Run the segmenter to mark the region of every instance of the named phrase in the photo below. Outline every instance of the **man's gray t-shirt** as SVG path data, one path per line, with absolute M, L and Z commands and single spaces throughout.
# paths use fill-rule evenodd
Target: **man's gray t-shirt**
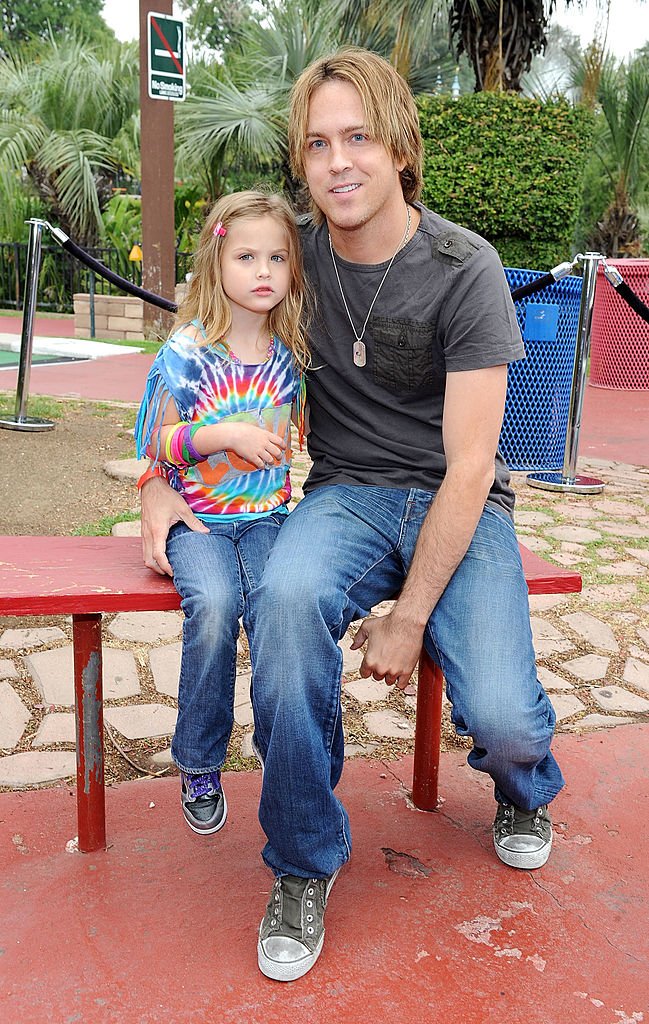
M 326 223 L 319 228 L 307 225 L 302 232 L 306 270 L 315 292 L 317 309 L 310 333 L 313 358 L 306 385 L 311 413 L 308 447 L 313 463 L 304 491 L 338 483 L 436 490 L 444 478 L 446 467 L 442 438 L 442 413 L 447 372 L 471 370 L 507 363 L 525 355 L 510 294 L 499 257 L 489 242 L 416 204 L 422 219 L 412 239 L 396 256 L 375 303 L 362 341 L 366 347 L 366 366 L 355 366 L 352 356 L 355 340 L 332 264 Z M 355 329 L 359 334 L 388 263 L 365 265 L 349 263 L 335 256 L 341 281 Z M 506 466 L 498 454 L 488 503 L 512 513 L 514 501 Z

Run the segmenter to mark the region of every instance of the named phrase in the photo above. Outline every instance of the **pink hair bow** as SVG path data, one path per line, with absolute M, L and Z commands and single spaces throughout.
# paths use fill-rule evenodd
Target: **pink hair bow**
M 227 230 L 221 221 L 218 221 L 213 229 L 213 234 L 215 237 L 220 236 L 224 236 L 227 234 Z

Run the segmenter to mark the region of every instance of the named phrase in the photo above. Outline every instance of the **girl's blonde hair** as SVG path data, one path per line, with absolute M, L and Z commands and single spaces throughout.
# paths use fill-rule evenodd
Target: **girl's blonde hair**
M 377 54 L 359 47 L 345 47 L 336 53 L 320 58 L 307 67 L 296 81 L 292 89 L 288 125 L 289 156 L 293 174 L 302 181 L 306 180 L 304 154 L 307 135 L 310 100 L 316 89 L 326 81 L 344 81 L 355 87 L 361 98 L 366 128 L 371 138 L 383 144 L 395 162 L 405 161 L 405 168 L 399 173 L 405 202 L 411 202 L 420 198 L 423 181 L 422 171 L 423 147 L 417 110 L 412 93 L 402 76 L 383 58 Z M 314 220 L 319 224 L 325 220 L 321 210 L 312 202 Z
M 232 318 L 230 306 L 222 286 L 220 272 L 222 248 L 228 229 L 239 220 L 259 218 L 268 215 L 276 219 L 285 230 L 288 242 L 290 282 L 288 291 L 283 300 L 270 311 L 268 318 L 269 330 L 280 339 L 293 354 L 300 369 L 304 370 L 311 364 L 307 340 L 307 310 L 310 306 L 308 289 L 303 274 L 301 244 L 294 213 L 286 199 L 278 193 L 256 189 L 224 195 L 216 202 L 206 219 L 193 259 L 193 271 L 187 292 L 178 309 L 174 323 L 174 330 L 198 318 L 206 329 L 206 338 L 203 343 L 221 346 L 226 353 L 229 349 L 224 340 L 231 328 Z M 214 230 L 219 221 L 225 230 L 225 235 L 215 234 Z

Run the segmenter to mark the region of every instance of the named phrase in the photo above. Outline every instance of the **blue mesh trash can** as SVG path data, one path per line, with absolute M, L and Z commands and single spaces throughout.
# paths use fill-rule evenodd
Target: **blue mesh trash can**
M 509 365 L 507 399 L 499 446 L 508 467 L 513 470 L 559 470 L 563 468 L 582 285 L 582 278 L 569 276 L 516 303 L 517 316 L 526 349 L 526 358 Z M 541 271 L 505 268 L 506 279 L 512 291 L 543 276 Z

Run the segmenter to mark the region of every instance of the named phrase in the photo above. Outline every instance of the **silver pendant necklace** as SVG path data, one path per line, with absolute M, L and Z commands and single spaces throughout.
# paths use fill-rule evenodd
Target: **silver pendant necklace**
M 363 339 L 370 317 L 372 310 L 393 263 L 398 253 L 407 242 L 411 226 L 411 215 L 410 206 L 407 204 L 407 223 L 403 237 L 388 264 L 370 306 L 361 331 L 357 333 L 344 292 L 336 262 L 330 233 L 328 237 L 331 257 L 342 300 L 356 341 L 353 346 L 353 361 L 356 366 L 363 367 L 366 363 L 366 348 Z

